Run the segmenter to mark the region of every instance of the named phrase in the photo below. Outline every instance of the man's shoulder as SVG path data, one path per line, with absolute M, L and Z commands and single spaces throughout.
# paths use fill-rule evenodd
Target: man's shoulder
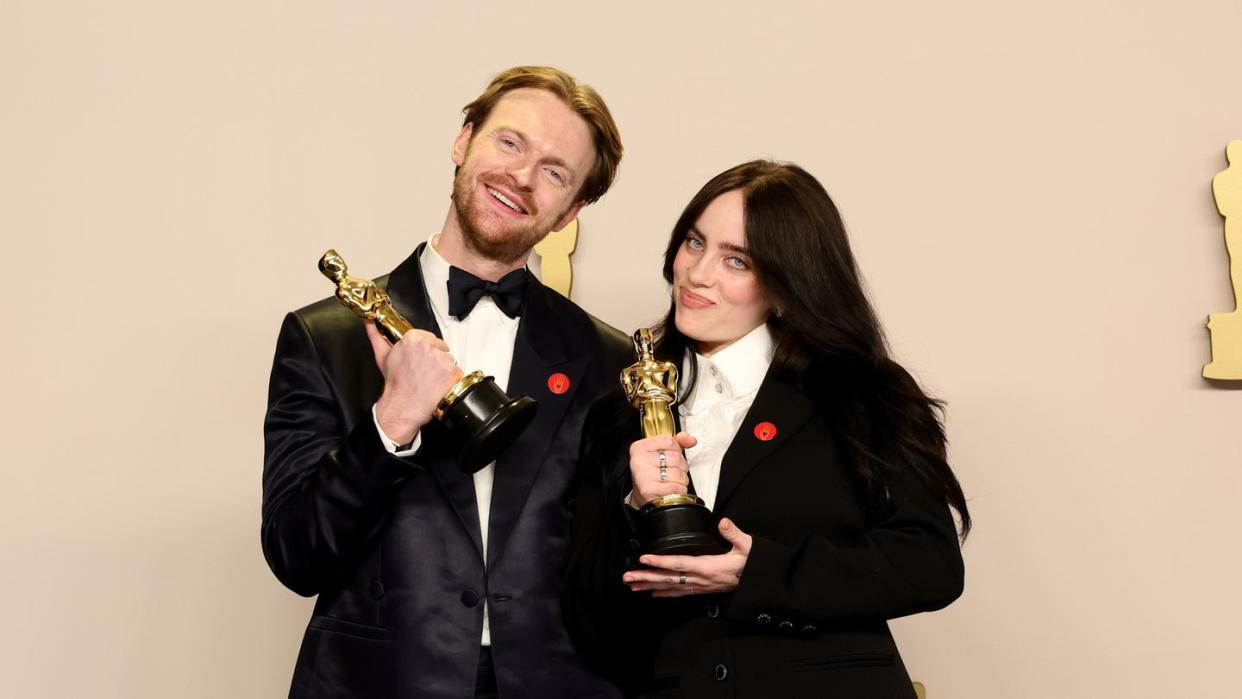
M 309 334 L 318 339 L 346 333 L 357 333 L 360 320 L 334 296 L 329 296 L 295 310 L 290 314 L 297 318 Z M 388 285 L 389 277 L 385 275 L 374 280 L 379 287 L 386 290 Z
M 585 338 L 597 347 L 611 364 L 632 360 L 632 346 L 627 335 L 611 325 L 587 312 L 574 302 L 549 288 L 545 288 L 547 302 L 562 324 L 572 331 L 574 335 Z

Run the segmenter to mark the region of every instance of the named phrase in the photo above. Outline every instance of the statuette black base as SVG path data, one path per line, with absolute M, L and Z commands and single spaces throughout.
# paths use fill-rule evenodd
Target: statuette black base
M 640 546 L 640 553 L 664 555 L 715 555 L 727 552 L 731 547 L 718 532 L 717 519 L 709 509 L 700 502 L 664 505 L 650 504 L 641 509 L 637 517 Z
M 489 376 L 471 386 L 445 410 L 441 421 L 451 435 L 450 439 L 461 446 L 457 460 L 462 472 L 473 474 L 492 462 L 514 442 L 531 422 L 537 410 L 536 402 L 528 396 L 509 398 L 496 384 L 493 377 Z

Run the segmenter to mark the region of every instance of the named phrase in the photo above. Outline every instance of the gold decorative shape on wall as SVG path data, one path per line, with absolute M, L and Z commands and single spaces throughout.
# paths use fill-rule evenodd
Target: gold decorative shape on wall
M 1235 304 L 1233 312 L 1209 314 L 1207 326 L 1210 332 L 1212 361 L 1203 367 L 1203 376 L 1208 379 L 1229 380 L 1242 380 L 1242 305 L 1238 302 L 1242 293 L 1242 140 L 1234 140 L 1227 145 L 1226 156 L 1229 166 L 1213 178 L 1212 187 L 1218 210 L 1225 220 L 1225 240 Z
M 572 266 L 570 257 L 576 248 L 580 221 L 576 218 L 560 230 L 551 232 L 539 243 L 533 249 L 540 257 L 542 283 L 569 298 L 572 285 Z

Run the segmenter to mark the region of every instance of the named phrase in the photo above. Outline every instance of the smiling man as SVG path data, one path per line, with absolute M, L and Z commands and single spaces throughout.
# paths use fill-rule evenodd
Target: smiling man
M 629 361 L 629 340 L 538 282 L 524 267 L 534 245 L 605 193 L 614 179 L 622 151 L 617 127 L 599 94 L 556 68 L 520 67 L 504 71 L 468 106 L 450 156 L 457 167 L 449 209 L 441 229 L 378 284 L 386 289 L 396 309 L 416 327 L 393 346 L 330 297 L 287 315 L 279 334 L 266 416 L 262 540 L 266 560 L 280 581 L 300 595 L 319 595 L 294 670 L 290 697 L 612 697 L 616 691 L 585 668 L 570 646 L 560 613 L 560 596 L 568 549 L 568 500 L 585 408 L 614 384 L 620 368 Z M 431 422 L 434 406 L 462 374 L 460 367 L 483 370 L 511 395 L 528 394 L 538 401 L 537 415 L 517 443 L 477 474 L 462 474 Z

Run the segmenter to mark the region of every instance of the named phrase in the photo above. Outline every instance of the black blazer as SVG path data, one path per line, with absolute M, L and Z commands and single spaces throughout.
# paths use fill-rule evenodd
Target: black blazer
M 834 422 L 806 395 L 769 373 L 724 457 L 714 513 L 729 517 L 755 538 L 739 587 L 734 593 L 663 600 L 630 591 L 620 582 L 636 547 L 629 511 L 614 492 L 604 496 L 599 464 L 625 464 L 629 443 L 640 436 L 636 412 L 631 433 L 614 437 L 617 415 L 625 411 L 621 395 L 608 396 L 594 405 L 584 430 L 582 469 L 575 511 L 573 553 L 566 607 L 573 636 L 597 670 L 617 680 L 630 695 L 657 697 L 771 697 L 914 698 L 911 684 L 885 620 L 942 607 L 961 595 L 963 568 L 954 522 L 946 505 L 906 472 L 891 483 L 888 506 L 866 508 L 855 479 L 844 463 Z M 776 436 L 765 442 L 754 431 L 764 421 L 776 426 Z
M 473 478 L 461 472 L 447 452 L 436 448 L 435 426 L 424 427 L 424 446 L 414 457 L 398 458 L 383 449 L 370 412 L 384 385 L 360 320 L 331 297 L 287 315 L 280 332 L 273 366 L 265 431 L 261 544 L 270 567 L 283 584 L 302 595 L 319 595 L 294 670 L 290 697 L 473 697 L 485 601 L 487 605 L 497 683 L 503 697 L 612 697 L 617 690 L 589 671 L 575 653 L 565 631 L 559 604 L 569 547 L 569 505 L 583 419 L 590 402 L 612 386 L 631 352 L 627 339 L 531 277 L 515 343 L 508 393 L 530 395 L 539 402 L 536 418 L 517 443 L 497 460 L 489 525 L 487 562 L 484 566 Z M 416 327 L 439 334 L 425 291 L 418 259 L 421 247 L 381 282 L 398 310 Z M 569 389 L 560 395 L 549 389 L 549 377 L 558 372 L 569 378 Z

